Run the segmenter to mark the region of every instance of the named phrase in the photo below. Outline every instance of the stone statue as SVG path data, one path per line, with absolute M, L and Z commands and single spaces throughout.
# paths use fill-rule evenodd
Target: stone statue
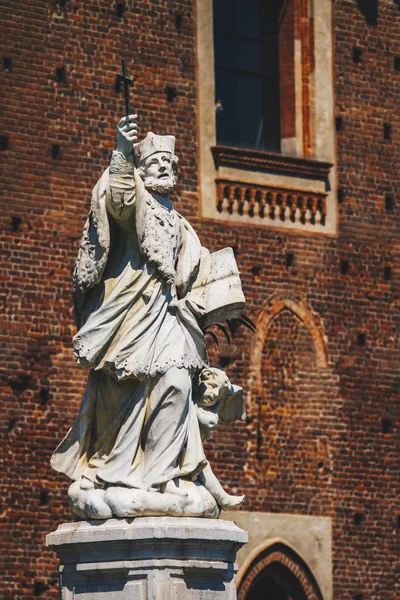
M 241 389 L 232 385 L 222 370 L 209 368 L 204 333 L 206 326 L 222 319 L 241 317 L 244 305 L 239 276 L 231 248 L 211 254 L 201 246 L 196 233 L 185 219 L 175 211 L 169 197 L 176 184 L 175 137 L 150 133 L 138 144 L 136 114 L 121 119 L 118 125 L 117 148 L 112 154 L 111 163 L 95 186 L 74 272 L 73 291 L 78 331 L 74 339 L 74 353 L 79 363 L 90 370 L 79 414 L 71 429 L 53 454 L 51 466 L 74 480 L 68 494 L 73 513 L 78 519 L 157 515 L 217 517 L 221 509 L 228 509 L 243 502 L 243 496 L 230 496 L 222 488 L 205 457 L 202 442 L 221 419 L 229 421 L 245 418 Z

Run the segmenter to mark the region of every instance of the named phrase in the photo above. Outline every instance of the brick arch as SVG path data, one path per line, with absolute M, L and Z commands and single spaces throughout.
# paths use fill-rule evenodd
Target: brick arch
M 324 600 L 315 577 L 306 562 L 296 550 L 283 540 L 276 538 L 267 541 L 256 548 L 242 567 L 237 577 L 237 600 L 246 600 L 253 584 L 262 579 L 263 574 L 269 573 L 273 573 L 274 568 L 279 567 L 290 574 L 297 583 L 298 588 L 306 600 Z
M 259 314 L 256 324 L 256 331 L 253 340 L 251 352 L 251 372 L 249 389 L 251 390 L 255 387 L 261 387 L 261 366 L 263 346 L 271 324 L 284 310 L 288 310 L 294 314 L 304 325 L 308 330 L 312 338 L 314 344 L 316 359 L 316 366 L 325 369 L 328 367 L 328 359 L 325 340 L 322 325 L 318 316 L 307 305 L 303 300 L 287 296 L 279 295 L 273 295 L 269 299 Z

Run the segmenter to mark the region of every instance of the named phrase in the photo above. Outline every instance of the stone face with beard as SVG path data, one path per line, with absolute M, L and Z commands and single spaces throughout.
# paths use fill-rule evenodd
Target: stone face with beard
M 176 183 L 176 173 L 175 175 L 177 159 L 174 155 L 168 152 L 157 152 L 145 159 L 141 164 L 138 170 L 139 174 L 143 180 L 146 189 L 151 192 L 164 196 L 169 194 L 175 189 Z
M 138 173 L 142 179 L 147 190 L 153 193 L 165 196 L 175 189 L 176 181 L 176 167 L 178 160 L 174 153 L 175 143 L 175 136 L 159 136 L 150 131 L 145 138 L 134 146 L 134 159 L 138 169 Z

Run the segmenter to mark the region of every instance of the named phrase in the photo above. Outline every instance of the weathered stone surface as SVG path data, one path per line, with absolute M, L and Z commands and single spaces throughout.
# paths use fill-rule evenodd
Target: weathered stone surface
M 236 552 L 247 540 L 247 534 L 230 521 L 189 518 L 145 517 L 136 519 L 111 519 L 104 521 L 85 521 L 63 524 L 54 532 L 47 536 L 47 544 L 55 549 L 60 558 L 60 578 L 61 596 L 63 600 L 168 600 L 172 599 L 231 600 L 236 599 L 235 578 L 236 569 L 235 562 Z

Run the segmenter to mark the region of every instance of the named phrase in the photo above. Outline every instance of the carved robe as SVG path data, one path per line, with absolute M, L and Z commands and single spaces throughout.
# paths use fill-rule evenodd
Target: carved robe
M 191 394 L 191 377 L 194 371 L 205 365 L 207 358 L 204 337 L 194 315 L 201 307 L 195 306 L 185 294 L 197 272 L 201 254 L 200 242 L 191 226 L 176 212 L 168 200 L 162 205 L 146 190 L 132 163 L 114 152 L 110 169 L 105 172 L 93 190 L 91 209 L 84 231 L 74 274 L 74 297 L 79 329 L 74 339 L 74 352 L 78 362 L 91 370 L 78 418 L 53 455 L 52 466 L 75 480 L 83 477 L 93 481 L 97 486 L 121 485 L 146 489 L 156 489 L 178 476 L 196 476 L 206 464 Z

